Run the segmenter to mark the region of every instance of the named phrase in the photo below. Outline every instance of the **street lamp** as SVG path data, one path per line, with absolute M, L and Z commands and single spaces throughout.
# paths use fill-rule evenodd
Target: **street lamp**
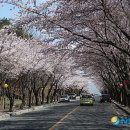
M 4 84 L 4 88 L 8 88 L 10 86 L 8 84 Z
M 4 110 L 5 108 L 5 88 L 6 90 L 9 86 L 9 85 L 5 83 L 3 86 L 4 88 Z

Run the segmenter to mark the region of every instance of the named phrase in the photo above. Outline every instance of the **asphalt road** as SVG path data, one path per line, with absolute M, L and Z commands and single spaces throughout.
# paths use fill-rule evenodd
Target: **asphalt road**
M 113 105 L 108 103 L 101 104 L 99 103 L 95 103 L 94 106 L 79 106 L 79 101 L 75 101 L 74 103 L 73 101 L 69 103 L 60 103 L 59 105 L 47 108 L 47 109 L 37 112 L 30 113 L 21 115 L 16 117 L 12 117 L 11 119 L 4 121 L 0 121 L 0 130 L 130 130 L 130 127 L 128 126 L 113 126 L 110 121 L 112 116 L 119 115 L 125 115 L 124 113 Z

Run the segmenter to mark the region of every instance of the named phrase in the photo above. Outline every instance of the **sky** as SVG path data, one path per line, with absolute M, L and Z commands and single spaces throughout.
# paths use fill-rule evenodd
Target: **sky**
M 15 19 L 17 16 L 17 12 L 18 14 L 19 9 L 13 5 L 9 4 L 4 4 L 0 3 L 0 20 L 2 18 Z M 47 0 L 36 0 L 36 4 L 39 5 Z M 25 2 L 30 1 L 30 2 L 34 0 L 22 0 Z M 30 5 L 32 5 L 31 3 Z
M 88 89 L 89 92 L 95 94 L 100 94 L 100 92 L 99 92 L 97 84 L 92 80 L 88 78 L 87 84 L 86 85 Z
M 7 4 L 0 4 L 0 19 L 5 18 L 11 19 L 15 19 L 16 17 L 17 12 L 18 14 L 18 8 L 15 7 L 14 9 L 14 6 Z
M 0 19 L 4 18 L 13 19 L 17 18 L 17 14 L 19 10 L 19 9 L 9 4 L 0 4 Z M 100 94 L 100 93 L 97 86 L 94 82 L 95 81 L 93 81 L 90 79 L 89 78 L 86 82 L 86 87 L 90 93 L 95 93 Z M 40 2 L 41 4 L 41 1 L 46 1 L 44 0 L 39 0 L 37 1 L 39 5 Z

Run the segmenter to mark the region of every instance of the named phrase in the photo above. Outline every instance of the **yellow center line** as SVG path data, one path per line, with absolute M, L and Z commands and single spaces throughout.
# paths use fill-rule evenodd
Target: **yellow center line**
M 59 124 L 63 123 L 64 120 L 71 114 L 79 108 L 79 106 L 77 107 L 67 114 L 63 117 L 55 124 L 50 128 L 49 129 L 49 130 L 53 130 L 59 126 Z

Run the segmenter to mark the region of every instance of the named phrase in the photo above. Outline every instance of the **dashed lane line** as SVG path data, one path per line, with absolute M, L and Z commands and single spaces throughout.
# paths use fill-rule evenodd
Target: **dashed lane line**
M 71 114 L 76 111 L 79 107 L 80 106 L 77 107 L 67 114 L 63 117 L 55 124 L 50 128 L 47 130 L 56 130 L 54 129 L 58 128 L 58 126 L 62 123 L 63 123 L 64 120 Z

